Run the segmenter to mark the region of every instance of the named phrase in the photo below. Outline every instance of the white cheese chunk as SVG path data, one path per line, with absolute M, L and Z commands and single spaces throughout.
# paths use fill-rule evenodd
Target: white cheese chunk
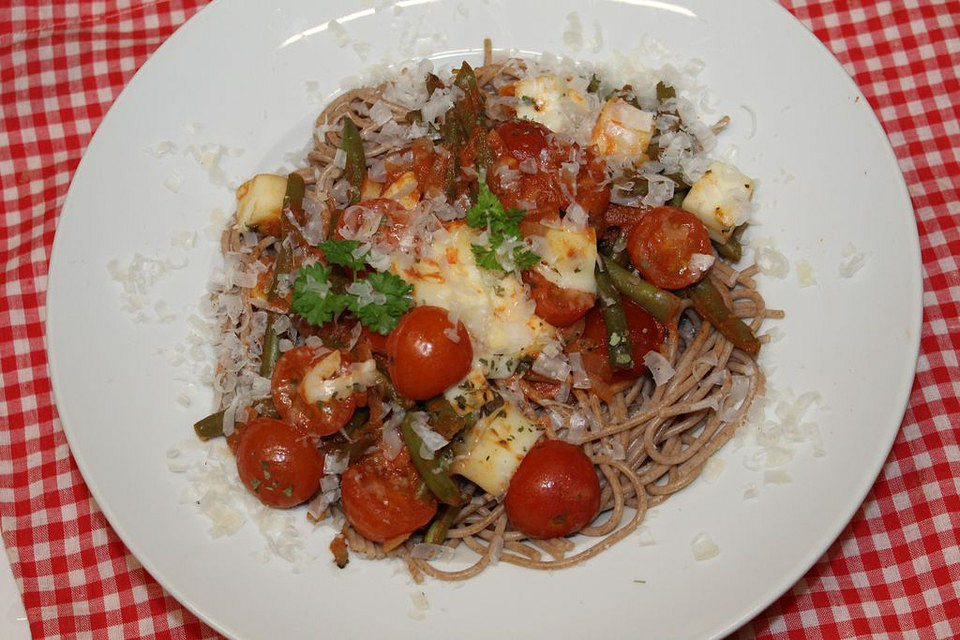
M 516 406 L 506 400 L 503 405 L 491 414 L 480 418 L 465 434 L 463 442 L 454 445 L 456 456 L 450 466 L 451 473 L 462 475 L 493 495 L 501 495 L 506 491 L 513 475 L 526 454 L 540 437 L 542 429 L 524 416 Z
M 703 222 L 712 238 L 718 241 L 726 241 L 735 227 L 747 221 L 749 214 L 749 205 L 755 182 L 731 165 L 718 161 L 712 163 L 702 177 L 696 181 L 683 201 L 682 208 L 693 213 Z
M 470 336 L 474 352 L 475 365 L 482 367 L 487 378 L 503 378 L 513 374 L 523 356 L 535 356 L 554 336 L 554 328 L 535 315 L 535 304 L 529 297 L 527 290 L 516 274 L 490 271 L 477 266 L 471 244 L 485 244 L 478 232 L 458 221 L 435 233 L 429 246 L 423 248 L 420 256 L 410 266 L 402 266 L 398 259 L 393 264 L 393 271 L 414 287 L 413 296 L 417 305 L 430 305 L 444 308 L 465 326 Z
M 596 294 L 596 284 L 594 268 L 597 259 L 596 232 L 591 226 L 578 231 L 563 227 L 547 227 L 542 239 L 536 242 L 535 248 L 541 257 L 541 262 L 536 265 L 535 270 L 551 282 L 562 288 L 572 289 Z
M 351 364 L 345 374 L 339 376 L 335 376 L 341 365 L 340 351 L 334 350 L 325 358 L 312 367 L 301 380 L 299 392 L 308 403 L 320 403 L 345 398 L 357 391 L 375 384 L 377 375 L 375 362 L 371 360 Z
M 478 413 L 481 407 L 494 399 L 496 395 L 490 386 L 482 368 L 475 366 L 458 384 L 451 387 L 444 392 L 444 396 L 452 406 L 455 412 L 462 416 L 471 413 Z
M 265 222 L 279 220 L 282 211 L 287 179 L 283 176 L 271 174 L 259 174 L 244 182 L 237 190 L 237 223 L 248 228 L 254 227 Z
M 638 108 L 619 98 L 606 101 L 599 115 L 592 134 L 591 143 L 595 145 L 600 154 L 606 156 L 625 156 L 643 160 L 655 129 L 654 115 Z
M 538 75 L 519 80 L 514 84 L 515 95 L 518 101 L 517 108 L 517 117 L 534 121 L 544 125 L 555 132 L 569 134 L 578 128 L 580 122 L 589 112 L 588 102 L 584 94 L 572 87 L 564 78 L 553 75 Z
M 407 171 L 401 175 L 384 190 L 382 197 L 392 199 L 402 205 L 405 209 L 410 210 L 416 206 L 420 199 L 420 192 L 418 186 L 418 182 L 413 171 Z

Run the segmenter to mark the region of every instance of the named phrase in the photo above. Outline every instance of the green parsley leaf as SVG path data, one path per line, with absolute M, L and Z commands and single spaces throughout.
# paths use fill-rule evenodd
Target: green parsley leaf
M 514 261 L 518 269 L 523 270 L 530 269 L 540 261 L 541 257 L 534 252 L 524 247 L 515 247 L 513 254 Z
M 488 228 L 489 248 L 481 245 L 471 245 L 478 266 L 491 270 L 506 271 L 496 257 L 495 250 L 501 246 L 506 238 L 521 239 L 519 226 L 527 214 L 523 209 L 506 209 L 482 179 L 479 183 L 477 201 L 466 213 L 467 224 L 473 228 Z M 514 262 L 519 270 L 527 269 L 539 262 L 540 256 L 522 245 L 513 249 Z
M 317 245 L 323 252 L 328 262 L 355 270 L 359 270 L 364 268 L 366 264 L 365 254 L 359 258 L 355 257 L 353 252 L 360 246 L 360 242 L 355 240 L 343 240 L 329 239 Z
M 301 268 L 294 283 L 292 308 L 311 324 L 319 326 L 331 321 L 339 313 L 348 308 L 350 295 L 333 292 L 329 277 L 332 267 L 317 263 Z
M 374 272 L 364 280 L 372 286 L 374 292 L 382 294 L 387 299 L 382 303 L 369 302 L 361 306 L 356 296 L 351 296 L 350 307 L 364 326 L 382 335 L 386 335 L 398 324 L 399 320 L 413 305 L 412 295 L 413 287 L 398 276 L 388 272 Z
M 488 247 L 484 247 L 477 244 L 472 244 L 471 248 L 478 266 L 490 270 L 505 271 L 497 259 L 495 249 Z

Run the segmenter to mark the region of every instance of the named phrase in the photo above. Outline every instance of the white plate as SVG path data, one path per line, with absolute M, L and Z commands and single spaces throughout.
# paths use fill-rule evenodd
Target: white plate
M 281 4 L 237 0 L 214 2 L 170 38 L 133 78 L 100 126 L 75 175 L 60 221 L 50 269 L 48 336 L 53 382 L 62 421 L 77 463 L 105 515 L 132 552 L 177 599 L 225 634 L 247 638 L 314 637 L 331 630 L 344 637 L 439 637 L 454 629 L 462 637 L 590 637 L 634 635 L 662 638 L 719 637 L 746 621 L 797 580 L 838 534 L 870 488 L 894 439 L 910 389 L 919 340 L 921 287 L 918 242 L 910 202 L 890 147 L 866 100 L 826 50 L 779 6 L 765 0 L 729 2 L 630 0 L 591 3 L 515 1 L 462 3 L 404 0 L 377 10 L 365 2 L 290 0 Z M 762 279 L 769 305 L 786 309 L 785 338 L 768 349 L 766 361 L 774 387 L 821 391 L 824 399 L 816 413 L 828 455 L 816 458 L 803 446 L 787 468 L 793 483 L 761 486 L 757 500 L 744 501 L 744 486 L 763 477 L 743 467 L 744 451 L 725 450 L 726 469 L 715 482 L 700 481 L 666 503 L 647 526 L 657 544 L 643 547 L 634 536 L 580 567 L 548 574 L 499 566 L 464 584 L 428 583 L 422 587 L 430 604 L 421 621 L 410 618 L 412 586 L 393 564 L 356 561 L 339 573 L 326 552 L 329 529 L 303 530 L 304 544 L 318 558 L 294 571 L 286 561 L 257 559 L 264 541 L 251 523 L 235 536 L 211 540 L 206 519 L 180 499 L 186 481 L 168 471 L 165 451 L 191 434 L 190 424 L 209 407 L 210 391 L 191 390 L 192 407 L 177 403 L 191 377 L 159 351 L 183 342 L 189 313 L 202 295 L 217 252 L 209 212 L 214 206 L 230 211 L 231 192 L 213 185 L 182 148 L 192 141 L 215 141 L 246 152 L 219 163 L 234 178 L 279 167 L 285 153 L 305 146 L 314 114 L 343 78 L 362 69 L 354 44 L 369 43 L 369 61 L 428 54 L 445 59 L 475 58 L 483 35 L 499 45 L 603 59 L 616 49 L 644 59 L 656 52 L 651 37 L 684 59 L 701 58 L 706 64 L 700 80 L 715 92 L 714 116 L 729 113 L 736 118 L 720 147 L 737 146 L 739 166 L 759 181 L 756 235 L 772 236 L 791 260 L 805 258 L 813 266 L 819 285 L 801 288 L 793 269 L 786 280 Z M 121 289 L 105 269 L 108 259 L 172 255 L 171 240 L 184 229 L 201 232 L 188 264 L 149 287 L 148 300 L 165 299 L 176 320 L 138 324 L 122 308 Z M 837 277 L 843 248 L 849 241 L 866 254 L 866 266 L 850 280 Z M 703 531 L 721 548 L 718 557 L 695 562 L 689 543 Z M 567 47 L 572 12 L 577 10 L 585 43 L 578 53 Z M 158 160 L 145 150 L 166 139 L 177 143 L 177 151 Z M 176 172 L 184 179 L 177 194 L 163 184 Z

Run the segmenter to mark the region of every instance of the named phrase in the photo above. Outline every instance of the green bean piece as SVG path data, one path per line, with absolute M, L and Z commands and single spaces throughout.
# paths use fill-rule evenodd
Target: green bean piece
M 280 314 L 272 311 L 267 311 L 267 323 L 264 334 L 259 373 L 261 377 L 268 378 L 272 376 L 275 365 L 280 356 L 279 341 L 279 337 L 274 328 L 275 323 Z
M 735 228 L 730 237 L 724 242 L 720 242 L 712 241 L 715 248 L 720 256 L 737 263 L 742 257 L 743 246 L 741 240 L 742 236 L 746 230 L 748 223 L 744 223 Z
M 760 349 L 760 343 L 749 326 L 737 317 L 733 313 L 726 305 L 721 295 L 709 278 L 704 278 L 699 282 L 685 289 L 684 293 L 689 297 L 698 313 L 715 327 L 738 348 L 752 356 L 756 356 Z
M 711 241 L 718 254 L 722 257 L 733 262 L 739 262 L 742 257 L 742 243 L 736 238 L 732 236 L 724 242 Z
M 627 269 L 604 257 L 603 261 L 607 269 L 610 281 L 624 295 L 639 305 L 663 324 L 668 324 L 676 320 L 682 306 L 682 301 L 677 296 L 654 285 L 633 274 Z
M 215 437 L 223 436 L 223 422 L 225 410 L 220 410 L 203 418 L 194 424 L 195 433 L 201 440 L 206 441 Z
M 675 88 L 661 81 L 656 84 L 656 96 L 658 101 L 662 102 L 666 100 L 676 98 L 676 92 Z
M 401 432 L 412 461 L 417 469 L 425 485 L 441 503 L 452 505 L 462 505 L 462 496 L 456 483 L 445 469 L 437 452 L 432 459 L 424 458 L 420 452 L 423 441 L 413 428 L 413 414 L 408 412 L 401 424 Z
M 343 123 L 341 144 L 346 156 L 346 162 L 344 172 L 350 186 L 349 195 L 349 201 L 351 205 L 360 202 L 362 191 L 367 172 L 365 156 L 360 133 L 352 119 L 345 117 Z
M 424 537 L 424 543 L 439 545 L 443 543 L 449 530 L 452 526 L 460 512 L 461 507 L 450 505 L 444 505 L 442 512 L 430 525 Z
M 301 174 L 297 172 L 293 172 L 287 175 L 287 184 L 282 207 L 286 210 L 292 210 L 298 214 L 302 210 L 302 203 L 305 193 L 305 183 Z
M 482 171 L 491 163 L 492 157 L 483 127 L 484 123 L 484 100 L 475 74 L 471 66 L 464 61 L 455 78 L 454 84 L 462 90 L 464 94 L 454 105 L 453 112 L 456 116 L 459 126 L 465 138 L 472 139 L 475 151 L 475 157 L 477 168 Z
M 621 230 L 614 235 L 610 232 L 598 241 L 598 250 L 603 257 L 622 267 L 627 268 L 629 265 L 629 256 L 626 250 L 627 242 L 627 233 Z
M 598 264 L 595 269 L 596 282 L 601 314 L 607 329 L 608 341 L 608 350 L 610 363 L 613 368 L 632 369 L 635 365 L 633 358 L 633 346 L 629 334 L 625 310 L 622 305 L 619 292 L 609 278 L 608 271 Z

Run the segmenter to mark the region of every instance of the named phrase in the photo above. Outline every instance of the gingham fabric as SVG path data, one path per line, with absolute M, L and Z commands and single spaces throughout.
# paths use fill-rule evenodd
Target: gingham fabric
M 43 338 L 47 266 L 59 210 L 78 160 L 109 106 L 146 57 L 205 2 L 199 0 L 62 2 L 51 0 L 18 1 L 0 9 L 0 86 L 3 90 L 0 140 L 3 222 L 0 232 L 0 527 L 35 638 L 216 637 L 215 633 L 168 596 L 120 542 L 92 500 L 70 454 L 53 403 Z M 832 547 L 792 589 L 738 633 L 743 637 L 776 638 L 901 637 L 960 638 L 960 498 L 957 493 L 960 474 L 960 367 L 960 306 L 960 156 L 960 1 L 785 0 L 784 5 L 825 43 L 856 81 L 882 121 L 909 186 L 920 234 L 924 272 L 924 320 L 918 371 L 901 431 L 878 481 L 857 514 Z

